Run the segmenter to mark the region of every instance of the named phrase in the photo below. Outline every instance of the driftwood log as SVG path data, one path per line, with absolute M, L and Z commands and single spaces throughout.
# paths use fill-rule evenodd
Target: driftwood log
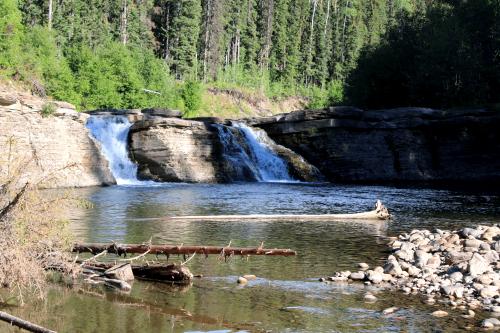
M 388 220 L 391 216 L 387 208 L 378 200 L 373 210 L 365 212 L 346 214 L 318 214 L 314 215 L 302 214 L 298 214 L 290 215 L 292 214 L 272 215 L 261 214 L 243 215 L 211 215 L 177 216 L 167 217 L 167 219 L 176 220 L 195 220 L 216 221 L 239 220 L 315 220 L 328 221 L 356 219 L 357 220 Z
M 288 249 L 266 249 L 261 247 L 253 248 L 247 248 L 211 246 L 194 246 L 172 245 L 160 245 L 138 244 L 125 244 L 85 243 L 78 243 L 73 246 L 72 251 L 77 253 L 88 252 L 95 254 L 105 251 L 119 255 L 130 253 L 146 253 L 159 255 L 163 254 L 167 255 L 176 254 L 190 255 L 196 253 L 196 254 L 229 256 L 232 255 L 255 255 L 278 256 L 292 256 L 297 255 L 295 251 Z
M 134 277 L 141 279 L 158 281 L 182 283 L 188 283 L 193 279 L 193 275 L 187 267 L 182 265 L 168 264 L 145 264 L 143 265 L 131 265 L 131 267 Z M 94 262 L 92 263 L 86 263 L 81 267 L 95 271 L 99 271 L 104 275 L 109 277 L 109 273 L 111 268 L 115 267 L 113 263 Z
M 32 323 L 4 312 L 0 311 L 0 320 L 8 323 L 30 332 L 39 333 L 56 333 L 55 331 L 48 329 Z

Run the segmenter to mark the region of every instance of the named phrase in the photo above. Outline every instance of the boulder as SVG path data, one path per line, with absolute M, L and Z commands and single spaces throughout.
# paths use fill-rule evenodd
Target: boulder
M 0 106 L 8 106 L 17 103 L 18 99 L 16 94 L 12 93 L 9 93 L 0 91 Z
M 169 118 L 180 118 L 182 117 L 182 113 L 178 110 L 174 110 L 162 108 L 146 108 L 141 110 L 143 114 L 145 114 L 151 116 Z
M 384 278 L 383 272 L 382 272 L 370 270 L 366 272 L 367 278 L 369 281 L 375 284 L 378 284 L 382 282 Z
M 489 263 L 484 257 L 477 253 L 474 253 L 468 264 L 468 271 L 470 275 L 474 277 L 482 274 L 490 269 L 489 267 Z

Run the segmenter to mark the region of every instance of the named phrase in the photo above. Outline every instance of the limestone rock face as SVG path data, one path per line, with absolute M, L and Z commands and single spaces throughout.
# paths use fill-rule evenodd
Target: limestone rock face
M 500 113 L 486 109 L 438 110 L 419 108 L 402 108 L 386 110 L 365 111 L 350 107 L 331 107 L 326 109 L 300 111 L 263 118 L 247 119 L 248 124 L 264 129 L 273 140 L 299 154 L 316 167 L 330 180 L 336 182 L 384 183 L 396 182 L 417 183 L 440 183 L 490 185 L 500 182 L 500 135 L 498 129 L 500 125 Z
M 71 104 L 60 102 L 53 102 L 56 108 L 54 114 L 50 116 L 43 117 L 40 111 L 46 102 L 41 99 L 19 91 L 16 95 L 16 102 L 8 106 L 0 105 L 0 173 L 6 173 L 21 166 L 26 177 L 26 181 L 37 182 L 44 178 L 40 185 L 45 188 L 94 186 L 116 183 L 109 170 L 107 161 L 101 154 L 97 143 L 90 138 L 85 124 L 88 115 L 76 112 Z M 0 88 L 0 96 L 4 93 Z
M 193 119 L 161 118 L 157 117 L 136 121 L 130 130 L 129 146 L 132 158 L 138 163 L 138 178 L 170 182 L 210 182 L 257 181 L 256 165 L 243 163 L 234 159 L 231 155 L 232 149 L 242 149 L 250 155 L 248 144 L 241 131 L 234 127 L 222 126 L 223 120 L 216 118 L 197 118 Z M 268 146 L 284 161 L 290 175 L 297 180 L 313 181 L 322 180 L 322 175 L 317 169 L 291 150 L 273 143 Z M 219 130 L 225 131 L 230 131 L 232 138 L 238 143 L 234 147 L 219 136 Z
M 138 177 L 142 179 L 151 179 L 159 181 L 182 182 L 218 182 L 222 177 L 218 174 L 217 163 L 218 153 L 216 149 L 217 134 L 209 123 L 205 122 L 172 118 L 137 121 L 130 129 L 129 146 L 132 158 L 139 164 Z

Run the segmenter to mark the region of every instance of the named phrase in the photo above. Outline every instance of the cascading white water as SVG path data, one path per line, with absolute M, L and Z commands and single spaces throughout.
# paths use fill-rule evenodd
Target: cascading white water
M 224 146 L 224 152 L 225 158 L 235 165 L 235 169 L 240 170 L 240 172 L 251 172 L 253 176 L 256 180 L 265 182 L 284 181 L 293 181 L 293 178 L 289 175 L 287 165 L 273 150 L 271 146 L 276 144 L 272 141 L 263 130 L 259 130 L 253 129 L 245 124 L 237 122 L 233 122 L 232 127 L 238 129 L 242 135 L 245 141 L 245 147 L 242 146 L 229 128 L 222 125 L 216 125 L 221 142 Z
M 101 146 L 102 152 L 108 161 L 110 170 L 115 178 L 118 185 L 139 185 L 145 183 L 137 179 L 137 165 L 131 161 L 129 157 L 127 141 L 129 130 L 132 125 L 125 116 L 91 116 L 88 120 L 86 125 L 95 139 L 100 142 Z

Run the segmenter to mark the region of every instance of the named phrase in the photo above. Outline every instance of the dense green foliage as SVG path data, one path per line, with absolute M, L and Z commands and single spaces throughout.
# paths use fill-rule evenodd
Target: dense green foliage
M 500 102 L 500 0 L 482 0 L 480 1 L 452 1 L 437 4 L 429 9 L 427 13 L 419 13 L 401 18 L 400 23 L 389 31 L 384 41 L 373 47 L 365 48 L 359 60 L 358 66 L 352 74 L 349 83 L 348 94 L 352 102 L 358 105 L 370 107 L 391 107 L 405 105 L 440 107 L 478 105 Z
M 310 108 L 346 102 L 371 107 L 402 105 L 418 105 L 445 106 L 494 102 L 499 81 L 499 0 L 466 1 L 458 0 L 143 0 L 3 0 L 0 4 L 0 75 L 28 82 L 36 93 L 70 101 L 85 109 L 99 108 L 174 107 L 194 116 L 200 107 L 204 87 L 212 87 L 242 89 L 271 97 L 298 95 L 310 97 Z

